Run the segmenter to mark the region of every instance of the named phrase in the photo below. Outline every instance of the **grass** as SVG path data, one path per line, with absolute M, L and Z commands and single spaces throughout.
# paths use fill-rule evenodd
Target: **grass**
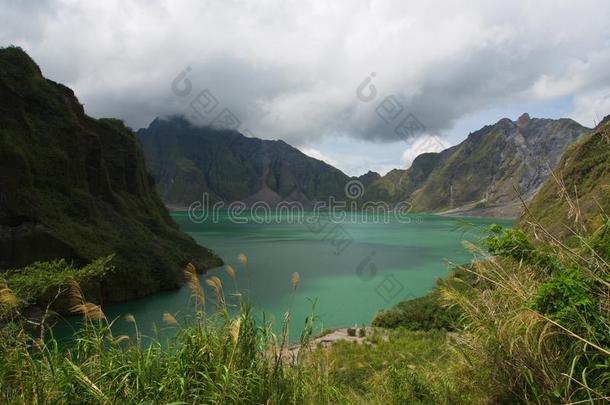
M 100 268 L 52 271 L 57 264 L 38 264 L 40 279 L 25 271 L 14 271 L 0 286 L 0 403 L 16 404 L 147 403 L 274 404 L 487 404 L 491 403 L 586 404 L 606 403 L 610 396 L 610 221 L 604 213 L 600 226 L 585 234 L 574 233 L 567 244 L 536 223 L 536 235 L 492 225 L 482 246 L 465 243 L 475 257 L 471 264 L 458 267 L 452 277 L 440 282 L 428 296 L 399 305 L 392 313 L 378 316 L 375 323 L 392 329 L 376 328 L 361 343 L 338 342 L 328 347 L 311 345 L 315 314 L 306 319 L 297 356 L 289 355 L 288 337 L 290 306 L 286 312 L 281 333 L 274 334 L 270 324 L 254 321 L 251 309 L 238 293 L 235 268 L 226 269 L 235 286 L 235 294 L 227 294 L 219 278 L 211 275 L 202 281 L 191 264 L 183 272 L 193 293 L 194 316 L 180 322 L 170 312 L 163 315 L 165 327 L 175 329 L 175 335 L 168 341 L 142 335 L 133 316 L 125 317 L 134 326 L 131 335 L 115 336 L 101 307 L 86 300 L 82 289 L 70 274 L 96 275 Z M 60 346 L 48 331 L 47 316 L 31 319 L 22 310 L 41 291 L 65 278 L 71 310 L 83 316 L 83 327 L 68 346 Z M 298 274 L 293 274 L 285 286 L 295 291 L 301 282 Z M 216 308 L 205 308 L 206 294 L 213 294 Z M 240 255 L 239 263 L 247 271 L 248 257 Z M 98 264 L 103 268 L 108 264 L 102 258 Z
M 289 360 L 285 357 L 287 325 L 283 335 L 274 335 L 270 325 L 255 323 L 250 306 L 238 299 L 239 312 L 230 316 L 222 285 L 216 277 L 209 277 L 204 284 L 216 295 L 217 312 L 206 314 L 203 307 L 204 291 L 198 275 L 189 265 L 184 272 L 192 289 L 196 315 L 182 326 L 170 313 L 163 314 L 166 327 L 176 329 L 175 336 L 163 345 L 158 337 L 145 337 L 138 331 L 137 320 L 129 314 L 125 318 L 133 324 L 133 334 L 116 336 L 111 332 L 114 321 L 107 319 L 100 306 L 87 301 L 78 283 L 72 279 L 67 282 L 72 311 L 83 316 L 82 327 L 68 346 L 60 346 L 51 334 L 29 334 L 28 320 L 19 313 L 18 298 L 5 283 L 0 290 L 0 305 L 13 312 L 12 321 L 3 320 L 0 339 L 0 403 L 36 404 L 57 403 L 75 404 L 88 403 L 209 403 L 213 404 L 270 403 L 276 404 L 323 403 L 336 400 L 337 393 L 329 389 L 324 377 L 305 367 L 302 359 Z M 313 317 L 304 327 L 301 341 L 304 346 L 308 344 L 313 328 Z M 292 289 L 296 289 L 300 281 L 298 274 L 294 274 L 291 281 Z M 288 312 L 284 322 L 289 320 Z
M 366 338 L 364 344 L 339 341 L 329 348 L 318 348 L 309 360 L 315 367 L 328 373 L 333 385 L 344 395 L 343 403 L 356 404 L 381 404 L 436 403 L 450 402 L 457 403 L 470 403 L 483 395 L 468 381 L 474 381 L 469 371 L 461 368 L 460 353 L 452 347 L 453 335 L 444 331 L 410 331 L 402 328 L 389 331 L 377 332 Z
M 134 325 L 131 335 L 115 336 L 112 331 L 113 321 L 106 318 L 100 306 L 87 301 L 78 283 L 69 278 L 67 286 L 72 311 L 82 315 L 83 325 L 69 346 L 61 346 L 46 332 L 46 316 L 35 325 L 22 314 L 17 291 L 28 291 L 18 273 L 0 286 L 0 305 L 5 313 L 0 331 L 0 402 L 12 404 L 37 403 L 100 403 L 320 404 L 324 403 L 367 404 L 539 403 L 594 404 L 608 401 L 610 381 L 609 265 L 610 221 L 575 246 L 533 241 L 520 230 L 505 230 L 493 225 L 484 246 L 467 245 L 476 257 L 471 265 L 460 267 L 452 278 L 439 283 L 429 298 L 400 306 L 406 318 L 395 329 L 374 328 L 361 343 L 338 342 L 329 347 L 311 345 L 315 315 L 307 319 L 297 357 L 289 356 L 287 335 L 291 308 L 285 314 L 282 332 L 276 335 L 269 324 L 254 321 L 250 306 L 237 294 L 227 294 L 218 277 L 210 276 L 202 281 L 193 266 L 186 266 L 185 277 L 193 292 L 194 317 L 179 322 L 171 313 L 164 313 L 165 327 L 175 329 L 175 335 L 168 341 L 142 335 L 132 315 L 125 318 Z M 285 285 L 293 291 L 299 287 L 300 277 L 294 273 Z M 442 309 L 451 309 L 453 322 L 449 331 L 444 326 L 447 319 Z M 216 308 L 205 308 L 205 293 L 215 297 Z M 227 271 L 233 280 L 237 271 L 228 267 Z M 247 256 L 242 256 L 239 263 L 246 268 Z M 419 310 L 423 319 L 413 316 Z
M 163 315 L 165 326 L 177 332 L 168 342 L 140 334 L 136 319 L 127 314 L 126 319 L 133 324 L 133 334 L 116 337 L 112 332 L 113 320 L 108 320 L 99 306 L 86 300 L 79 284 L 71 279 L 67 284 L 72 310 L 83 317 L 83 325 L 70 345 L 61 347 L 45 329 L 45 316 L 35 326 L 21 313 L 16 291 L 27 291 L 15 278 L 0 286 L 0 300 L 4 313 L 12 311 L 10 323 L 5 315 L 0 332 L 0 403 L 100 403 L 320 404 L 325 403 L 366 404 L 538 403 L 597 404 L 608 400 L 610 380 L 609 268 L 607 255 L 610 231 L 610 220 L 577 246 L 532 242 L 523 232 L 492 227 L 484 246 L 467 245 L 476 257 L 471 265 L 460 267 L 450 279 L 439 283 L 431 298 L 400 306 L 407 319 L 393 329 L 374 328 L 360 344 L 340 341 L 328 347 L 310 345 L 315 316 L 307 318 L 297 357 L 289 356 L 287 335 L 291 309 L 287 309 L 281 334 L 273 333 L 271 325 L 254 321 L 249 304 L 242 302 L 240 294 L 227 294 L 219 278 L 211 276 L 202 281 L 192 265 L 184 273 L 192 292 L 196 315 L 180 323 L 170 312 Z M 294 291 L 299 287 L 300 277 L 295 273 L 285 284 Z M 216 299 L 215 312 L 204 308 L 208 292 Z M 447 318 L 442 309 L 451 308 L 453 321 L 449 332 L 444 326 Z M 228 267 L 227 272 L 233 279 L 237 271 Z M 240 259 L 241 266 L 247 267 L 247 256 Z M 413 314 L 422 311 L 423 321 Z

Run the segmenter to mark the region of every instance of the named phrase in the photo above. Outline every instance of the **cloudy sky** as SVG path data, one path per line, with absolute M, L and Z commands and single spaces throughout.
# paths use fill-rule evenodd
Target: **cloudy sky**
M 267 139 L 281 139 L 356 176 L 370 169 L 385 172 L 394 167 L 406 167 L 418 153 L 455 144 L 480 127 L 504 117 L 515 119 L 526 110 L 534 117 L 569 117 L 591 127 L 610 111 L 610 2 L 605 0 L 468 1 L 254 0 L 77 1 L 73 0 L 0 0 L 0 45 L 20 45 L 37 61 L 46 76 L 73 88 L 90 116 L 123 118 L 133 129 L 146 126 L 156 116 L 178 114 L 195 117 L 203 123 L 226 111 L 242 132 Z

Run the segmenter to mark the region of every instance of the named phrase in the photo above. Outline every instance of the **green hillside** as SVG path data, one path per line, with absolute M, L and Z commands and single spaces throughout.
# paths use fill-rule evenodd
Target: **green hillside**
M 553 234 L 565 237 L 573 236 L 575 232 L 581 233 L 594 231 L 603 225 L 604 215 L 610 215 L 610 115 L 591 133 L 569 148 L 555 171 L 555 175 L 547 182 L 536 197 L 529 204 L 528 211 L 522 215 L 519 221 L 519 225 L 533 231 L 538 226 L 542 226 Z
M 25 266 L 36 261 L 63 258 L 74 261 L 76 265 L 83 265 L 98 257 L 116 254 L 113 264 L 117 270 L 103 280 L 101 291 L 94 292 L 104 302 L 124 300 L 176 287 L 182 279 L 182 266 L 191 260 L 202 270 L 222 263 L 218 257 L 181 232 L 171 218 L 156 193 L 134 134 L 120 121 L 112 119 L 93 119 L 85 114 L 82 106 L 69 88 L 44 78 L 38 66 L 19 47 L 0 48 L 0 270 Z

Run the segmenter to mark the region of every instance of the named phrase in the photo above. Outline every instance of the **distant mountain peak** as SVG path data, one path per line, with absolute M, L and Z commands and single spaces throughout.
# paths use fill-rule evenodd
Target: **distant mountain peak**
M 518 118 L 517 123 L 517 124 L 519 127 L 523 127 L 525 126 L 529 123 L 531 119 L 529 114 L 528 113 L 524 113 Z
M 373 183 L 367 191 L 367 198 L 386 200 L 392 202 L 409 201 L 415 211 L 465 213 L 484 215 L 515 216 L 522 207 L 518 194 L 526 200 L 532 197 L 550 175 L 550 168 L 554 167 L 566 149 L 589 129 L 571 120 L 561 119 L 535 119 L 524 113 L 516 121 L 506 118 L 471 133 L 463 142 L 439 153 L 423 154 L 417 157 L 409 169 L 402 171 L 392 171 Z
M 356 178 L 366 187 L 375 181 L 381 178 L 382 177 L 379 173 L 369 170 L 368 172 Z
M 351 179 L 341 171 L 322 161 L 306 155 L 282 140 L 265 140 L 253 137 L 247 137 L 238 131 L 191 124 L 185 118 L 173 116 L 154 120 L 148 128 L 140 129 L 137 134 L 147 159 L 148 165 L 155 179 L 157 189 L 166 204 L 176 207 L 187 207 L 207 192 L 211 202 L 225 202 L 242 201 L 248 204 L 258 201 L 264 201 L 272 205 L 282 202 L 298 201 L 309 207 L 313 202 L 343 195 L 345 184 Z

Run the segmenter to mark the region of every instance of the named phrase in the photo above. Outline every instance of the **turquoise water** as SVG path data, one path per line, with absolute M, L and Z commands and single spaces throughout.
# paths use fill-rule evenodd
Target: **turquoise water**
M 172 216 L 182 229 L 202 245 L 214 250 L 237 271 L 237 289 L 248 294 L 258 316 L 275 321 L 276 329 L 290 304 L 292 317 L 290 332 L 291 340 L 299 337 L 301 325 L 312 310 L 312 302 L 316 302 L 316 314 L 319 318 L 318 329 L 369 323 L 378 310 L 390 307 L 403 300 L 423 295 L 433 287 L 437 278 L 446 276 L 451 263 L 464 263 L 471 260 L 471 254 L 462 247 L 462 240 L 477 241 L 484 235 L 482 227 L 495 222 L 509 227 L 512 221 L 486 218 L 472 218 L 462 219 L 428 215 L 412 216 L 409 223 L 391 220 L 387 223 L 373 223 L 369 218 L 344 221 L 340 223 L 329 222 L 328 217 L 322 217 L 318 226 L 302 222 L 291 223 L 284 217 L 273 217 L 266 223 L 232 223 L 224 213 L 215 222 L 194 223 L 185 212 L 173 212 Z M 165 312 L 172 312 L 179 319 L 189 313 L 190 291 L 185 287 L 177 291 L 160 293 L 141 299 L 104 308 L 108 318 L 122 317 L 126 312 L 134 315 L 141 330 L 148 334 L 152 333 L 154 324 L 162 328 L 161 316 Z M 226 295 L 235 292 L 234 284 L 222 267 L 209 272 L 206 276 L 217 275 L 223 282 Z M 208 308 L 215 308 L 213 294 L 202 277 Z M 115 327 L 117 333 L 129 333 L 132 327 L 119 318 Z M 290 279 L 294 272 L 298 272 L 302 281 L 294 293 Z M 248 269 L 244 268 L 236 259 L 241 252 L 248 256 Z M 464 227 L 465 221 L 471 225 Z

